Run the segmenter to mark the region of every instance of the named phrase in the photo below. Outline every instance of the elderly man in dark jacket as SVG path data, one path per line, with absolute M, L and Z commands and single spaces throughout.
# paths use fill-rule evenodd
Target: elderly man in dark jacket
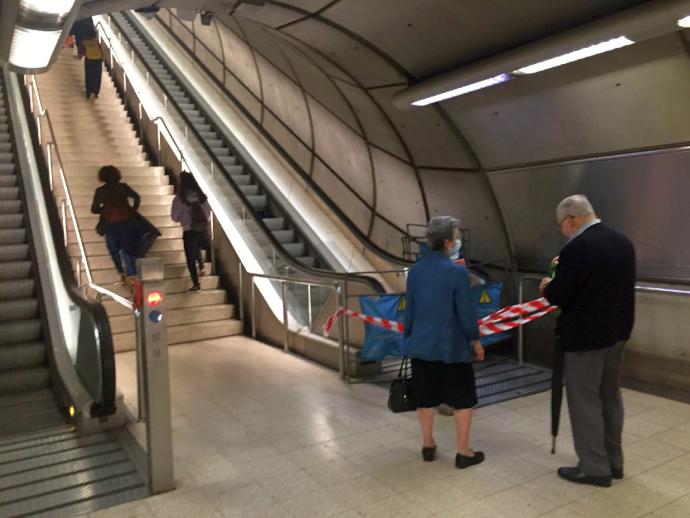
M 579 461 L 578 466 L 559 468 L 558 473 L 562 478 L 574 482 L 610 487 L 612 478 L 623 478 L 623 455 L 621 441 L 624 414 L 619 379 L 621 361 L 625 342 L 630 336 L 634 321 L 635 252 L 632 243 L 624 236 L 602 225 L 585 195 L 574 195 L 565 199 L 559 204 L 556 212 L 558 225 L 568 242 L 560 252 L 555 277 L 542 279 L 541 290 L 549 302 L 562 308 L 556 328 L 564 354 L 566 388 L 575 448 Z

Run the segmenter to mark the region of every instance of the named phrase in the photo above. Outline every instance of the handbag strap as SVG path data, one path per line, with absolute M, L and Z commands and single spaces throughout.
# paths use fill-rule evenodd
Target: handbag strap
M 401 379 L 403 378 L 403 370 L 405 378 L 409 377 L 407 376 L 409 365 L 409 358 L 406 356 L 404 356 L 401 363 L 398 374 L 398 378 Z

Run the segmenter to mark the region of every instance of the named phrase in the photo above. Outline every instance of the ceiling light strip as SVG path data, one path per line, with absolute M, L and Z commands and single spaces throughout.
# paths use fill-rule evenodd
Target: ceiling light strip
M 512 78 L 509 74 L 502 73 L 502 74 L 480 81 L 473 83 L 448 91 L 426 98 L 415 101 L 412 104 L 416 106 L 424 106 L 445 100 L 499 84 L 507 81 Z

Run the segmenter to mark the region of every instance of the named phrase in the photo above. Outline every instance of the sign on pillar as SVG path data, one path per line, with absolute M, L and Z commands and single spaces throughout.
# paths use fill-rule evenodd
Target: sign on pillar
M 142 352 L 145 414 L 147 423 L 147 447 L 149 467 L 149 489 L 154 494 L 169 490 L 174 488 L 174 479 L 172 445 L 170 385 L 169 376 L 168 343 L 166 329 L 164 278 L 164 267 L 161 258 L 152 258 L 137 259 L 137 269 L 141 281 L 140 318 L 142 333 Z

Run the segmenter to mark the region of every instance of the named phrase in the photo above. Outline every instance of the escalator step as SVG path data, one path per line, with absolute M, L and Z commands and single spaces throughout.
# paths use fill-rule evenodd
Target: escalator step
M 31 273 L 31 261 L 26 260 L 24 261 L 0 262 L 0 280 L 16 280 L 28 278 Z M 0 315 L 0 319 L 2 319 L 2 315 Z
M 292 243 L 283 243 L 283 247 L 286 252 L 293 257 L 300 257 L 306 255 L 306 247 L 304 243 L 298 242 Z
M 0 186 L 3 187 L 12 187 L 16 186 L 17 180 L 15 175 L 12 175 L 8 174 L 6 175 L 0 175 Z
M 285 227 L 285 222 L 284 218 L 263 218 L 263 222 L 268 228 L 270 230 L 274 231 L 279 230 L 283 230 Z
M 212 151 L 217 157 L 221 157 L 230 156 L 231 153 L 229 149 L 224 147 L 219 147 L 221 148 L 211 148 Z
M 0 229 L 0 245 L 9 245 L 22 244 L 26 242 L 26 230 L 22 228 L 16 229 Z
M 38 317 L 38 300 L 34 298 L 21 298 L 4 301 L 0 301 L 0 321 L 5 321 L 27 319 L 32 319 Z
M 0 229 L 13 228 L 18 228 L 22 227 L 24 223 L 23 214 L 0 214 Z
M 7 345 L 0 347 L 0 372 L 15 369 L 34 367 L 39 366 L 44 364 L 46 360 L 45 349 L 45 343 L 40 342 L 31 342 L 11 345 Z
M 254 208 L 258 210 L 262 210 L 266 208 L 267 204 L 267 197 L 264 195 L 258 195 L 256 196 L 247 196 L 247 200 L 252 206 Z
M 272 232 L 272 233 L 281 244 L 295 242 L 295 232 L 291 229 L 287 230 L 276 230 Z
M 29 320 L 22 320 L 6 321 L 0 322 L 0 346 L 40 340 L 42 336 L 42 327 L 40 319 L 31 319 Z
M 253 178 L 249 175 L 231 175 L 231 179 L 238 185 L 240 186 L 245 185 L 250 185 Z
M 258 195 L 259 193 L 259 186 L 257 185 L 239 185 L 239 187 L 243 194 L 248 195 Z
M 20 280 L 0 281 L 0 300 L 9 300 L 31 298 L 34 294 L 34 279 L 22 279 Z M 26 245 L 27 251 L 28 253 L 28 245 Z M 0 253 L 4 250 L 0 249 Z
M 37 391 L 49 388 L 51 384 L 50 377 L 50 372 L 48 367 L 41 367 L 3 371 L 0 375 L 0 394 L 7 395 L 16 394 L 24 392 Z
M 19 200 L 19 187 L 0 187 L 0 200 Z
M 236 165 L 237 163 L 237 158 L 234 156 L 230 156 L 226 157 L 219 157 L 219 161 L 224 165 Z
M 295 257 L 294 259 L 303 265 L 307 267 L 314 268 L 318 265 L 315 258 L 311 256 L 303 256 L 301 257 Z
M 29 249 L 28 244 L 21 244 L 17 245 L 9 245 L 0 247 L 0 262 L 13 261 L 17 261 L 24 260 L 28 258 Z M 1 291 L 0 293 L 0 299 L 4 298 Z
M 15 214 L 20 213 L 21 209 L 21 202 L 18 200 L 0 200 L 0 214 Z

